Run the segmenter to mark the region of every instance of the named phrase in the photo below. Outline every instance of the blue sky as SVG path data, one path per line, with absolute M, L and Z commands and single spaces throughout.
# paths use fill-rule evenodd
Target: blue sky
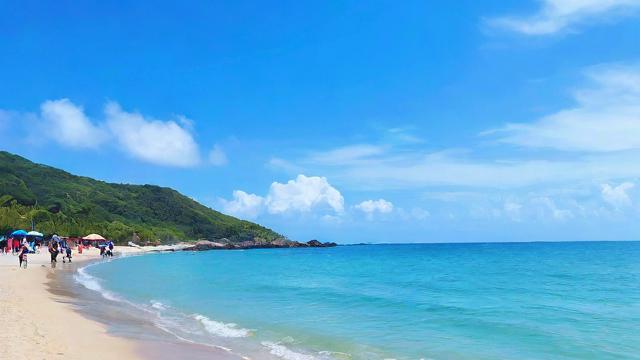
M 541 1 L 383 2 L 251 2 L 247 1 L 170 3 L 153 1 L 95 3 L 10 1 L 0 3 L 0 133 L 4 139 L 0 148 L 76 173 L 107 181 L 170 186 L 218 210 L 270 226 L 293 239 L 356 242 L 526 241 L 543 240 L 637 240 L 640 228 L 640 0 L 545 0 Z

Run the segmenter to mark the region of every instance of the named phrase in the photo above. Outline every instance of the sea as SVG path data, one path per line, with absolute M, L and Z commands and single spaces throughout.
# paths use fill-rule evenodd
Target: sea
M 340 246 L 333 248 L 261 249 L 249 250 L 162 253 L 127 257 L 88 265 L 75 272 L 74 282 L 99 297 L 106 308 L 126 309 L 130 314 L 137 314 L 160 333 L 181 342 L 213 347 L 245 359 L 275 359 L 298 360 L 333 359 L 640 359 L 640 242 L 533 242 L 524 243 L 422 244 Z M 136 329 L 119 327 L 114 323 L 111 330 L 124 336 L 136 336 Z

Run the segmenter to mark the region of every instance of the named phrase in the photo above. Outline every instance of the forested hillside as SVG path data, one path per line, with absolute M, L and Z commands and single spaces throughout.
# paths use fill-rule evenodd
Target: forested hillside
M 258 239 L 270 241 L 283 237 L 268 228 L 223 214 L 204 206 L 172 189 L 150 185 L 113 184 L 75 175 L 47 166 L 36 164 L 22 157 L 5 152 L 0 152 L 0 232 L 4 233 L 15 228 L 31 229 L 32 219 L 40 232 L 72 236 L 81 236 L 91 233 L 98 233 L 108 238 L 123 242 L 130 240 L 135 232 L 143 241 L 156 241 L 167 242 L 180 240 L 215 239 L 226 238 L 233 242 Z

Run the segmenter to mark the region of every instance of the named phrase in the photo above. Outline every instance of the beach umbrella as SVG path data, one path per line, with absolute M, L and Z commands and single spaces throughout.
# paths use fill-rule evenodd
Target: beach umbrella
M 25 236 L 29 234 L 24 230 L 17 230 L 13 232 L 12 232 L 10 236 L 12 237 L 21 236 Z
M 100 235 L 96 234 L 91 234 L 84 237 L 83 238 L 84 240 L 99 241 L 105 241 L 106 239 Z
M 27 235 L 32 236 L 42 237 L 45 236 L 41 233 L 36 231 L 31 231 L 27 233 Z
M 54 234 L 51 239 L 52 241 L 56 242 L 60 242 L 61 240 L 59 236 Z

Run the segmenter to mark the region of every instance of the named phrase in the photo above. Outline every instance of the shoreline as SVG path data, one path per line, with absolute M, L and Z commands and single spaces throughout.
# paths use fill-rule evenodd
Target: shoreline
M 97 306 L 80 293 L 82 285 L 73 283 L 73 275 L 78 273 L 78 269 L 102 260 L 97 249 L 85 249 L 83 254 L 74 253 L 72 264 L 63 264 L 60 255 L 55 269 L 50 268 L 49 255 L 44 248 L 40 254 L 28 254 L 29 265 L 27 269 L 18 268 L 18 257 L 8 254 L 0 255 L 0 326 L 3 330 L 0 335 L 0 358 L 13 359 L 82 359 L 88 358 L 109 360 L 134 359 L 170 359 L 184 357 L 186 353 L 191 359 L 238 359 L 226 356 L 220 350 L 176 340 L 164 342 L 115 335 L 108 321 L 99 320 L 90 314 L 90 306 Z M 158 249 L 150 249 L 118 246 L 114 249 L 117 256 L 158 252 Z M 121 322 L 135 323 L 137 319 L 120 317 Z

